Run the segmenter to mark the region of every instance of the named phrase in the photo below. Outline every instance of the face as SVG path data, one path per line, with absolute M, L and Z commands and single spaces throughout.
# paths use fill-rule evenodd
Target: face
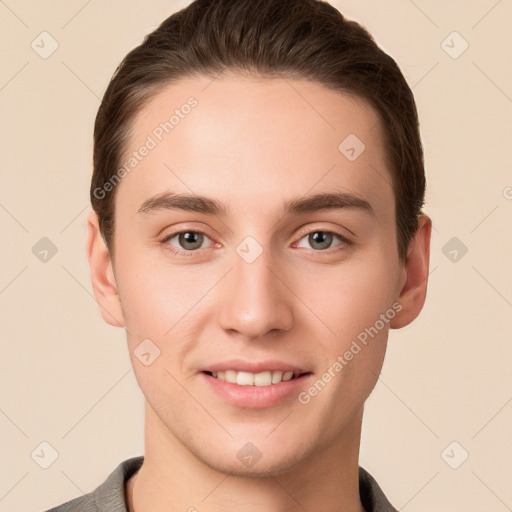
M 397 255 L 394 197 L 377 113 L 362 100 L 304 80 L 261 79 L 226 75 L 222 78 L 183 80 L 161 90 L 136 117 L 124 163 L 138 150 L 138 162 L 117 186 L 115 212 L 114 270 L 120 321 L 125 327 L 135 375 L 162 436 L 176 441 L 212 468 L 239 474 L 276 474 L 294 467 L 333 443 L 360 412 L 375 383 L 383 362 L 389 328 L 403 307 L 400 295 L 408 276 Z M 279 382 L 280 372 L 295 372 L 292 379 Z M 183 108 L 190 96 L 196 99 L 193 108 Z M 178 108 L 171 130 L 165 123 Z M 262 457 L 254 466 L 245 455 L 258 457 Z

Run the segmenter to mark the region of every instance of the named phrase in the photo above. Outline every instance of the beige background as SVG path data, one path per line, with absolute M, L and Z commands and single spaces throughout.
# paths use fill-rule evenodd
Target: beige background
M 431 511 L 500 512 L 512 509 L 512 321 L 512 144 L 512 46 L 510 42 L 511 0 L 332 1 L 344 14 L 366 26 L 380 45 L 397 60 L 416 96 L 421 121 L 429 186 L 426 210 L 434 220 L 429 292 L 424 312 L 414 324 L 391 334 L 387 357 L 380 380 L 367 403 L 362 438 L 360 464 L 372 473 L 397 509 L 409 512 Z M 0 79 L 2 184 L 0 192 L 0 217 L 2 240 L 0 275 L 0 304 L 2 319 L 0 422 L 1 442 L 0 511 L 40 511 L 95 489 L 123 459 L 143 453 L 143 398 L 132 371 L 123 332 L 102 322 L 92 292 L 84 248 L 91 161 L 93 120 L 105 87 L 120 59 L 166 17 L 186 3 L 157 0 L 138 2 L 80 0 L 47 2 L 7 0 L 0 3 L 1 71 Z M 43 60 L 30 46 L 46 30 L 60 45 L 52 55 Z M 59 251 L 46 262 L 39 261 L 31 249 L 42 237 L 48 237 Z M 58 452 L 58 458 L 47 470 L 39 467 L 37 455 L 44 440 Z M 469 250 L 454 263 L 445 244 L 456 236 Z M 457 59 L 449 55 L 462 49 L 463 41 L 449 35 L 456 30 L 470 46 Z M 460 463 L 465 449 L 470 457 L 457 469 L 448 466 Z

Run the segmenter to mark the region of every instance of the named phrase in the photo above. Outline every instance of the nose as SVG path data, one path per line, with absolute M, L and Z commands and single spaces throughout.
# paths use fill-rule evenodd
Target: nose
M 219 302 L 219 323 L 224 330 L 238 333 L 240 337 L 252 340 L 265 338 L 270 333 L 276 334 L 290 330 L 293 324 L 293 293 L 290 289 L 286 272 L 269 250 L 264 249 L 260 255 L 253 261 L 245 257 L 244 252 L 234 253 L 232 261 L 233 267 L 221 284 Z

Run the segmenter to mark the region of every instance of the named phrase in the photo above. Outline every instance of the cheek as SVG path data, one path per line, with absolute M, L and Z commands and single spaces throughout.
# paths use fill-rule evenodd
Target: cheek
M 327 385 L 330 390 L 322 396 L 327 407 L 330 399 L 339 400 L 355 406 L 371 393 L 378 378 L 385 356 L 390 321 L 395 313 L 392 307 L 394 299 L 393 286 L 396 272 L 385 258 L 384 254 L 380 254 L 348 261 L 336 268 L 326 268 L 301 282 L 301 292 L 308 298 L 304 301 L 321 320 L 311 317 L 318 326 L 316 337 L 322 382 L 333 382 Z M 386 316 L 383 321 L 381 315 Z
M 300 286 L 296 293 L 316 316 L 326 334 L 342 342 L 353 338 L 366 328 L 374 325 L 380 314 L 385 313 L 392 305 L 394 298 L 394 287 L 395 275 L 383 259 L 371 261 L 367 259 L 361 260 L 354 259 L 335 267 L 317 268 L 298 282 Z
M 201 306 L 201 298 L 207 295 L 210 288 L 218 279 L 209 272 L 200 273 L 193 265 L 171 266 L 154 261 L 144 264 L 144 254 L 138 254 L 134 252 L 122 260 L 119 269 L 120 296 L 127 332 L 127 340 L 134 368 L 138 368 L 137 378 L 145 388 L 153 377 L 155 371 L 160 371 L 160 376 L 165 369 L 173 374 L 182 372 L 187 357 L 199 338 L 209 312 L 205 313 Z M 142 350 L 138 348 L 145 339 L 151 340 L 150 348 L 159 354 L 150 367 L 144 367 L 136 358 L 136 354 Z M 170 376 L 166 385 L 172 387 L 174 381 Z
M 119 266 L 120 297 L 128 329 L 140 330 L 144 329 L 153 334 L 161 337 L 181 318 L 188 313 L 207 290 L 208 283 L 203 283 L 191 266 L 170 267 L 150 260 L 143 254 L 133 253 L 125 258 Z

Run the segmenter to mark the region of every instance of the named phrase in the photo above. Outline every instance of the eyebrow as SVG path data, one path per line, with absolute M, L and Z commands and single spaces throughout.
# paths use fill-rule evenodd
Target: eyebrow
M 167 192 L 150 198 L 143 202 L 138 210 L 139 214 L 155 212 L 161 210 L 171 210 L 175 209 L 226 217 L 229 210 L 224 204 L 214 199 L 199 195 Z M 375 216 L 375 212 L 370 203 L 362 197 L 348 193 L 319 193 L 314 195 L 292 199 L 284 203 L 284 214 L 296 214 L 312 212 L 329 209 L 354 209 L 363 211 Z

